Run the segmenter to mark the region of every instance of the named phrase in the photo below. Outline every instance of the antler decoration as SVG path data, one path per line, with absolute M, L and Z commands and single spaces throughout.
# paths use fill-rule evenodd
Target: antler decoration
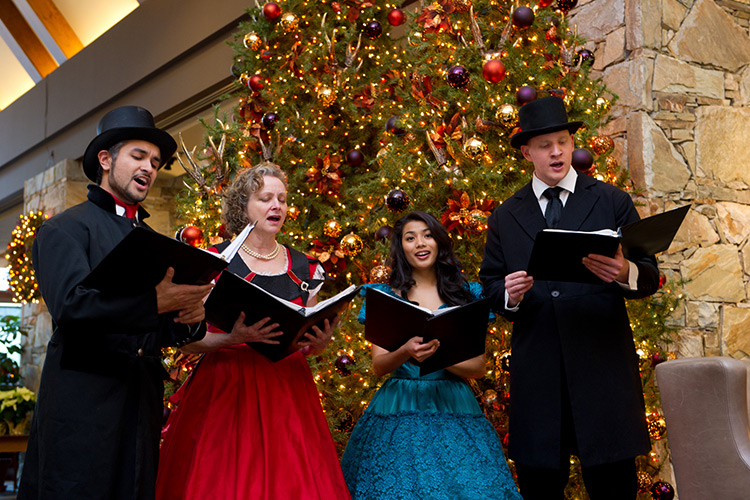
M 322 18 L 321 27 L 322 32 L 328 46 L 329 56 L 332 68 L 338 75 L 345 69 L 350 69 L 355 61 L 358 52 L 361 46 L 362 34 L 360 33 L 356 46 L 352 43 L 347 45 L 344 63 L 344 68 L 341 67 L 335 54 L 335 44 L 336 28 L 333 29 L 330 37 L 329 37 L 325 28 L 327 13 L 325 13 Z M 365 59 L 363 59 L 356 68 L 357 72 L 360 69 Z
M 429 131 L 425 131 L 427 141 L 429 146 L 437 161 L 439 167 L 443 167 L 447 162 L 447 154 L 443 148 L 437 148 L 432 140 L 430 136 Z
M 183 162 L 180 154 L 177 155 L 177 160 L 190 177 L 195 181 L 198 186 L 198 191 L 203 191 L 208 194 L 212 194 L 212 190 L 207 184 L 205 179 L 202 174 L 202 170 L 195 159 L 196 146 L 190 151 L 188 151 L 183 139 L 181 133 L 178 133 L 181 148 L 187 159 L 187 165 Z M 188 188 L 192 190 L 192 187 L 183 181 L 183 182 Z
M 469 12 L 471 24 L 471 30 L 477 47 L 481 54 L 484 54 L 485 50 L 485 46 L 480 28 L 479 27 L 474 15 L 473 4 L 471 4 Z
M 563 66 L 563 74 L 566 74 L 570 72 L 578 72 L 580 69 L 584 59 L 581 56 L 576 66 L 575 62 L 577 51 L 580 47 L 576 47 L 575 40 L 577 37 L 577 24 L 574 28 L 573 43 L 570 48 L 567 47 L 564 40 L 561 41 L 561 58 Z

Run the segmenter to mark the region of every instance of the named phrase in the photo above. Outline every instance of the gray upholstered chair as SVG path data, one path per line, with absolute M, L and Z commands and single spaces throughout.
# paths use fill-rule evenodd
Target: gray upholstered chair
M 750 500 L 750 412 L 749 395 L 750 363 L 724 357 L 710 357 L 674 360 L 658 364 L 656 372 L 667 429 L 667 436 L 675 473 L 677 494 L 681 500 Z

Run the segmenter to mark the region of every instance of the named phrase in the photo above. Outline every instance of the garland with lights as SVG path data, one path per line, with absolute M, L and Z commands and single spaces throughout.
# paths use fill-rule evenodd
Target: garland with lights
M 12 233 L 11 240 L 7 247 L 5 258 L 9 261 L 9 283 L 14 302 L 29 303 L 37 303 L 41 297 L 31 261 L 31 248 L 38 229 L 46 218 L 42 211 L 31 212 L 27 215 L 21 215 L 18 223 Z

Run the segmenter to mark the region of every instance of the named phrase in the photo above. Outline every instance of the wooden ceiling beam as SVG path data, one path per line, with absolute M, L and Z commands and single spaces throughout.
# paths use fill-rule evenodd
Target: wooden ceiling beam
M 0 20 L 4 24 L 8 31 L 42 77 L 46 77 L 50 73 L 58 67 L 57 63 L 47 50 L 44 45 L 25 19 L 12 0 L 0 0 Z
M 63 15 L 53 2 L 52 0 L 27 0 L 28 4 L 40 20 L 63 53 L 68 60 L 83 48 L 83 45 Z

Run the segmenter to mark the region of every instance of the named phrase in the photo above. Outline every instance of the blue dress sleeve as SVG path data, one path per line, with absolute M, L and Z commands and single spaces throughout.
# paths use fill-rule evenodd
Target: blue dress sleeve
M 366 297 L 367 289 L 371 288 L 380 290 L 391 295 L 397 296 L 388 284 L 376 283 L 371 284 L 367 284 L 362 286 L 360 290 L 360 296 Z M 366 314 L 366 300 L 363 302 L 358 315 L 358 322 L 361 324 L 365 324 Z
M 479 299 L 484 298 L 483 288 L 480 282 L 469 282 L 468 285 L 469 290 L 474 300 L 478 300 Z M 493 323 L 496 319 L 495 314 L 490 310 L 488 321 L 489 323 Z

